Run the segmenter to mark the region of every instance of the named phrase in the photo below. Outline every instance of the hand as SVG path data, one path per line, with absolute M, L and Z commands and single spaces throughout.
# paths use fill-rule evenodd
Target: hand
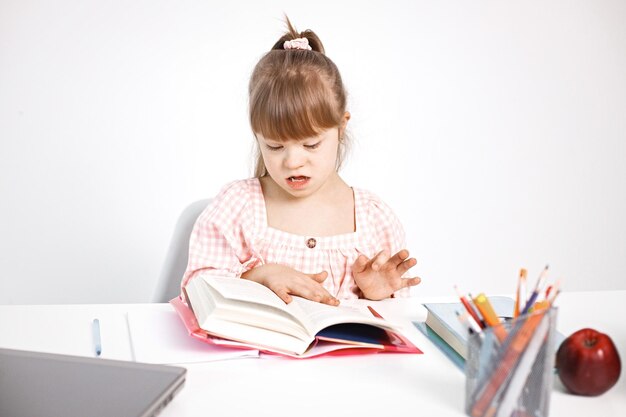
M 417 261 L 413 258 L 409 258 L 409 253 L 405 248 L 396 253 L 391 259 L 386 251 L 379 252 L 375 257 L 370 260 L 366 256 L 361 255 L 357 258 L 352 267 L 353 276 L 356 284 L 362 292 L 365 298 L 372 300 L 379 300 L 390 297 L 393 293 L 403 288 L 419 284 L 422 280 L 418 277 L 410 278 L 402 278 L 403 274 L 416 265 Z
M 328 276 L 326 270 L 316 274 L 305 274 L 287 266 L 276 264 L 264 264 L 243 273 L 242 278 L 258 282 L 267 287 L 275 293 L 287 304 L 292 301 L 291 295 L 299 296 L 314 301 L 334 306 L 338 306 L 340 301 L 335 298 L 321 285 Z

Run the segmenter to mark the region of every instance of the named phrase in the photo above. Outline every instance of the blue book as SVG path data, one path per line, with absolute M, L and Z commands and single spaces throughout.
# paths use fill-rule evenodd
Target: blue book
M 458 367 L 461 371 L 465 372 L 465 359 L 461 356 L 453 349 L 448 344 L 423 322 L 413 322 L 414 326 L 424 334 L 433 344 L 439 348 L 441 352 L 451 360 L 454 365 Z
M 463 313 L 466 311 L 464 307 L 459 301 L 455 303 L 427 303 L 423 304 L 428 311 L 427 317 L 425 323 L 413 323 L 417 328 L 443 352 L 458 367 L 464 371 L 464 365 L 467 354 L 467 343 L 469 335 L 457 317 L 456 312 Z M 513 317 L 514 301 L 512 298 L 504 296 L 490 296 L 489 300 L 498 316 L 502 319 L 509 320 Z

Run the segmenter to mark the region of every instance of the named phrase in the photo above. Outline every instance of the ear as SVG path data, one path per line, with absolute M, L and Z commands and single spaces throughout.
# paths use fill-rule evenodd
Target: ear
M 346 111 L 343 116 L 342 118 L 341 125 L 341 129 L 344 131 L 351 117 L 351 115 L 350 113 Z
M 344 133 L 348 123 L 351 117 L 351 115 L 350 113 L 346 111 L 344 114 L 340 123 L 339 133 L 339 137 L 342 138 L 344 137 Z

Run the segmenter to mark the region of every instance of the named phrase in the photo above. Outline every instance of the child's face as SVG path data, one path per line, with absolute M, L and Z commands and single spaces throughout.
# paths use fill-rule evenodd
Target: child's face
M 339 138 L 339 128 L 331 128 L 323 131 L 317 136 L 300 140 L 275 141 L 257 134 L 261 154 L 268 173 L 273 180 L 282 190 L 295 197 L 304 197 L 312 194 L 324 186 L 328 180 L 336 176 L 336 162 L 338 154 Z

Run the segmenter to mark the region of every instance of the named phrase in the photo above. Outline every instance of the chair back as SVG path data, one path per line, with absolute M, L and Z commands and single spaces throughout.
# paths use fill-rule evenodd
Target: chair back
M 152 302 L 158 303 L 167 302 L 173 298 L 180 294 L 180 284 L 188 262 L 189 240 L 195 222 L 204 209 L 209 205 L 211 199 L 204 199 L 193 202 L 183 210 L 178 219 L 175 227 L 157 283 Z

